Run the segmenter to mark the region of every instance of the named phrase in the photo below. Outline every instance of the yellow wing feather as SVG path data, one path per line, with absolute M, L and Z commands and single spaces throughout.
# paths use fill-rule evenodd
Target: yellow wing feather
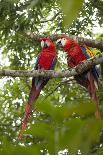
M 87 54 L 91 57 L 94 57 L 95 55 L 91 50 L 90 48 L 86 46 L 86 50 Z

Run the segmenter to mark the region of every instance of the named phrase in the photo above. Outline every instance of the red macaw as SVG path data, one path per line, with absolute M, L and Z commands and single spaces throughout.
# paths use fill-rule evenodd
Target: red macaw
M 72 68 L 76 66 L 81 63 L 81 62 L 94 56 L 93 52 L 90 49 L 90 48 L 84 45 L 80 46 L 77 42 L 73 40 L 68 37 L 63 37 L 57 40 L 57 45 L 58 45 L 64 49 L 64 50 L 67 54 L 67 60 L 68 66 Z M 96 110 L 95 114 L 96 118 L 101 118 L 101 114 L 99 108 L 99 102 L 96 94 L 96 90 L 98 87 L 98 78 L 99 76 L 95 66 L 95 64 L 92 68 L 85 72 L 80 75 L 78 75 L 74 77 L 77 82 L 78 83 L 83 86 L 87 89 L 92 100 L 93 101 L 96 103 Z
M 37 59 L 35 67 L 35 70 L 54 70 L 56 63 L 57 58 L 56 57 L 56 47 L 54 43 L 48 38 L 41 38 L 40 41 L 41 41 L 41 45 L 42 49 Z M 22 136 L 24 130 L 26 129 L 28 121 L 29 121 L 32 110 L 32 106 L 35 101 L 36 101 L 39 96 L 40 92 L 47 83 L 49 79 L 50 78 L 38 77 L 33 77 L 32 81 L 32 85 L 31 90 L 29 96 L 28 102 L 25 109 L 25 112 L 22 123 L 22 129 L 19 135 L 18 140 L 20 140 Z

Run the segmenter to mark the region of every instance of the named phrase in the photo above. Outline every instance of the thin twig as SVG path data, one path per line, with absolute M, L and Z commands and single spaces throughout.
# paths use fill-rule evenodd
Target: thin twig
M 46 99 L 58 89 L 58 88 L 67 83 L 68 84 L 69 84 L 76 79 L 72 78 L 72 79 L 66 80 L 64 80 L 57 84 L 57 86 L 47 95 L 46 96 L 43 101 Z

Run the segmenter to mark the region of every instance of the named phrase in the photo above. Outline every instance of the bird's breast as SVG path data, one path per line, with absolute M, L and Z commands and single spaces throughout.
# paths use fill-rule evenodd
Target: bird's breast
M 55 54 L 49 53 L 41 53 L 41 54 L 38 64 L 39 62 L 40 67 L 46 70 L 50 69 L 52 63 L 55 56 Z
M 86 58 L 84 54 L 82 53 L 81 49 L 77 46 L 75 47 L 74 47 L 68 51 L 68 57 L 70 57 L 72 62 L 74 65 L 75 66 L 76 66 L 81 62 L 85 60 L 86 60 Z

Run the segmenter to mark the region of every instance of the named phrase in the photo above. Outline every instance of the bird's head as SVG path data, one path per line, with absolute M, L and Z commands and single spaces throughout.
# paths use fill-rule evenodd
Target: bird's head
M 52 42 L 50 38 L 40 38 L 41 43 L 41 47 L 44 48 L 56 47 L 55 46 L 53 42 Z
M 58 39 L 56 43 L 58 47 L 60 47 L 64 49 L 65 51 L 70 48 L 70 46 L 73 42 L 73 40 L 68 37 L 62 37 Z
M 67 44 L 68 44 L 68 39 L 65 37 L 58 39 L 56 43 L 57 45 L 58 46 L 62 48 Z

